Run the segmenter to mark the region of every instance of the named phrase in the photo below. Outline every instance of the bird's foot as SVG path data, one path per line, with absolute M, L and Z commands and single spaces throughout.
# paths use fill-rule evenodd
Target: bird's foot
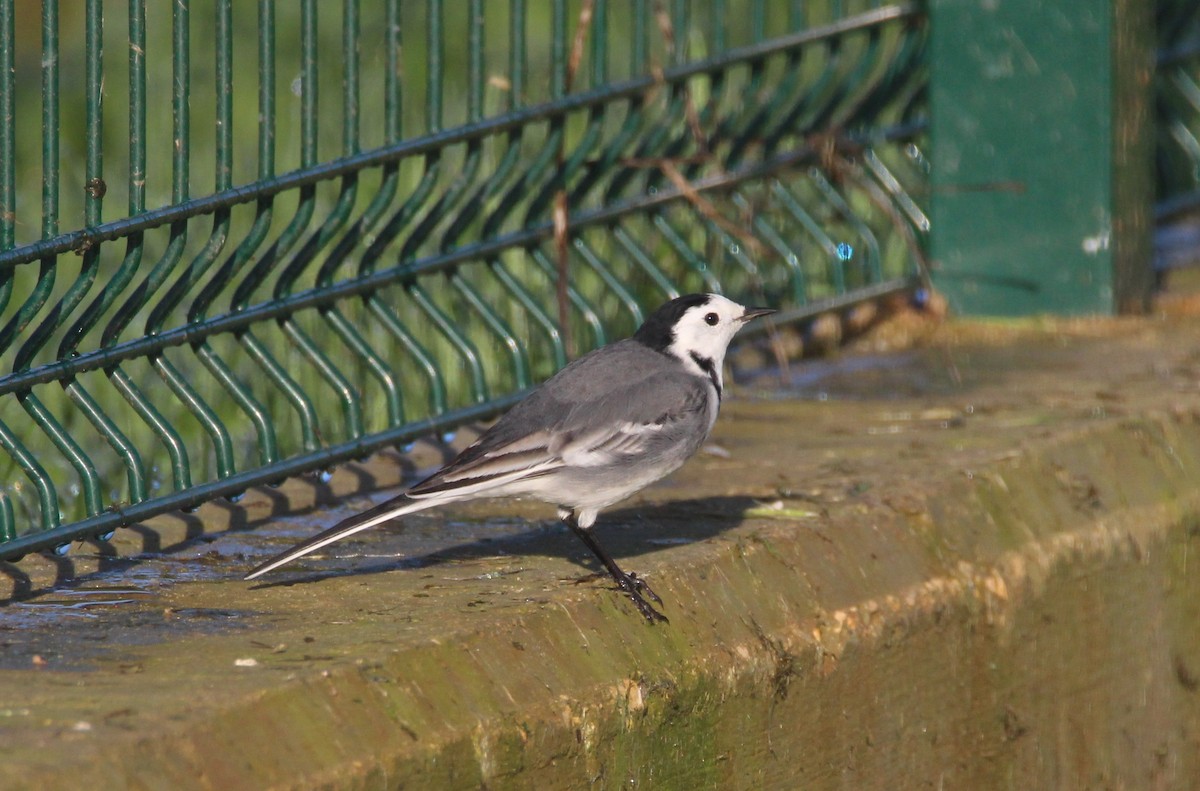
M 597 580 L 605 577 L 609 577 L 617 582 L 618 586 L 633 602 L 641 614 L 651 623 L 670 622 L 667 617 L 654 608 L 647 598 L 659 605 L 663 604 L 662 599 L 653 591 L 645 580 L 634 572 L 608 575 L 602 572 L 598 572 L 581 576 L 574 580 L 575 584 L 580 584 Z
M 663 600 L 636 574 L 623 572 L 615 561 L 597 542 L 589 530 L 580 526 L 574 511 L 567 511 L 566 515 L 562 517 L 565 523 L 584 543 L 601 562 L 605 569 L 623 591 L 628 595 L 642 615 L 651 623 L 668 622 L 667 617 L 653 607 L 646 598 L 647 596 L 660 606 Z
M 641 614 L 651 623 L 669 623 L 669 619 L 646 600 L 644 593 L 657 604 L 662 605 L 662 599 L 647 585 L 645 581 L 634 573 L 623 573 L 617 580 L 619 586 L 630 598 Z

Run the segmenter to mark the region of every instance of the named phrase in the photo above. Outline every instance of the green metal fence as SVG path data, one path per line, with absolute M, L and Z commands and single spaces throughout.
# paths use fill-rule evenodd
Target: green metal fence
M 1157 122 L 1157 214 L 1160 220 L 1169 220 L 1185 213 L 1200 210 L 1200 6 L 1191 0 L 1157 0 L 1158 53 L 1156 78 Z
M 118 527 L 340 463 L 493 415 L 577 353 L 633 331 L 647 309 L 683 291 L 716 290 L 778 306 L 785 322 L 914 285 L 926 218 L 913 196 L 927 177 L 922 153 L 925 20 L 914 3 L 735 0 L 606 3 L 602 0 L 237 3 L 230 1 L 35 3 L 0 2 L 0 429 L 0 560 L 104 538 Z

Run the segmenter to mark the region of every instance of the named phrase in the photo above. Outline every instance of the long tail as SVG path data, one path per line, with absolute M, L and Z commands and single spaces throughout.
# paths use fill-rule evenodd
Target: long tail
M 300 543 L 254 568 L 243 579 L 251 580 L 301 557 L 353 534 L 370 528 L 400 516 L 422 510 L 447 502 L 448 498 L 415 499 L 403 494 L 367 510 L 349 517 L 330 528 Z

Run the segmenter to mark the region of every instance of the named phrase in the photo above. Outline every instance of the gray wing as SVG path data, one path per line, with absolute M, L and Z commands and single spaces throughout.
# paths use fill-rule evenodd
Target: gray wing
M 446 467 L 408 491 L 409 497 L 426 497 L 458 491 L 482 491 L 516 480 L 549 474 L 566 467 L 601 467 L 631 456 L 654 456 L 663 448 L 679 449 L 680 442 L 690 446 L 682 450 L 689 455 L 703 441 L 715 416 L 709 381 L 688 373 L 677 361 L 635 342 L 624 341 L 578 359 L 521 402 Z

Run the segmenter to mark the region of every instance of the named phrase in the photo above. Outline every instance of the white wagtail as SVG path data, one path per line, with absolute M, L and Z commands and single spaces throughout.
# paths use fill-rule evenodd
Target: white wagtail
M 256 567 L 245 577 L 249 580 L 352 534 L 410 513 L 448 503 L 488 497 L 529 496 L 557 506 L 559 518 L 583 541 L 650 622 L 667 620 L 642 594 L 661 604 L 661 600 L 637 574 L 623 572 L 590 532 L 599 512 L 675 471 L 702 446 L 717 417 L 723 388 L 722 366 L 728 344 L 745 322 L 774 310 L 744 307 L 714 293 L 678 297 L 656 310 L 631 338 L 610 344 L 578 358 L 534 390 L 446 466 L 397 497 L 347 519 Z

